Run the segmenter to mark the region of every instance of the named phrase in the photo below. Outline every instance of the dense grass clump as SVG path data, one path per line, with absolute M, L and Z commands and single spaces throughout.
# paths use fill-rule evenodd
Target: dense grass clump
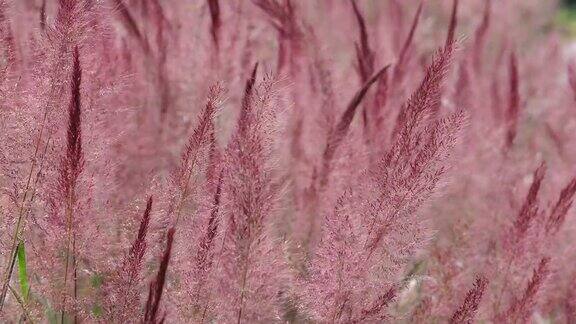
M 576 323 L 576 249 L 571 241 L 576 232 L 574 213 L 576 146 L 576 68 L 569 21 L 572 4 L 537 0 L 405 0 L 263 0 L 241 1 L 199 0 L 0 0 L 0 323 L 484 323 Z

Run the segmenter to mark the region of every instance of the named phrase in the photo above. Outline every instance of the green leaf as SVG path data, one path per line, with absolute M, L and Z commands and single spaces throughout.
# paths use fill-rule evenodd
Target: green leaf
M 25 251 L 24 242 L 20 239 L 17 249 L 17 258 L 19 274 L 19 282 L 23 301 L 26 302 L 28 301 L 30 287 L 28 278 L 26 260 L 26 255 Z

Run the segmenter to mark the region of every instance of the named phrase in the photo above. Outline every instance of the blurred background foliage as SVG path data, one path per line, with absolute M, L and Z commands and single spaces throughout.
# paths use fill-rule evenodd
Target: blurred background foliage
M 557 23 L 561 26 L 566 29 L 567 32 L 572 36 L 576 36 L 576 0 L 563 0 L 562 2 L 563 4 L 560 9 L 557 16 Z

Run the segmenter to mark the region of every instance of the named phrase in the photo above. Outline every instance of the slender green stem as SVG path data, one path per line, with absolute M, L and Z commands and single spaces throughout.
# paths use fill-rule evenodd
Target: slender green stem
M 244 303 L 246 287 L 248 279 L 247 277 L 248 271 L 250 264 L 250 256 L 252 241 L 250 238 L 249 241 L 248 247 L 246 253 L 246 259 L 244 269 L 243 268 L 242 281 L 241 294 L 238 313 L 237 324 L 241 324 L 241 320 Z
M 25 188 L 19 208 L 18 216 L 16 226 L 14 230 L 10 252 L 8 253 L 9 259 L 3 278 L 2 288 L 0 291 L 0 311 L 2 311 L 12 275 L 16 259 L 16 250 L 18 245 L 18 241 L 22 238 L 23 227 L 29 209 L 33 202 L 34 194 L 30 198 L 28 210 L 25 206 L 28 194 L 31 189 L 35 192 L 35 188 L 31 187 L 32 177 L 36 168 L 43 136 L 45 132 L 48 116 L 54 105 L 50 102 L 53 97 L 56 92 L 57 94 L 62 86 L 56 86 L 57 82 L 50 88 L 48 100 L 45 107 L 43 117 L 39 127 L 39 133 L 35 142 L 34 153 L 31 160 L 31 165 L 27 177 Z M 34 182 L 34 187 L 38 183 L 44 160 L 45 160 L 47 151 L 51 141 L 52 133 L 50 133 L 43 151 L 40 157 L 40 168 L 38 169 L 36 178 Z M 59 59 L 55 69 L 56 73 L 60 72 L 65 60 Z
M 69 271 L 70 263 L 72 263 L 73 279 L 73 288 L 74 293 L 73 296 L 75 300 L 77 288 L 76 285 L 76 269 L 75 246 L 75 235 L 73 227 L 74 225 L 73 223 L 74 219 L 73 210 L 75 203 L 75 197 L 74 188 L 71 187 L 68 200 L 68 205 L 66 209 L 67 215 L 67 229 L 66 252 L 65 264 L 64 283 L 64 287 L 63 308 L 61 314 L 61 319 L 64 324 L 64 309 L 67 297 L 67 291 L 68 275 Z

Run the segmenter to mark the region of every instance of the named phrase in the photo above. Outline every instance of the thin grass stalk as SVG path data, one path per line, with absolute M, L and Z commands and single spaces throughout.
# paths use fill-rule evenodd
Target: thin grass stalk
M 395 67 L 394 79 L 399 79 L 397 78 L 401 76 L 404 65 L 411 45 L 419 22 L 423 7 L 424 2 L 425 1 L 421 0 L 418 7 L 412 22 L 411 28 L 407 37 L 398 56 L 398 60 Z
M 550 257 L 543 257 L 538 264 L 537 268 L 533 270 L 532 276 L 520 299 L 516 299 L 508 310 L 507 310 L 504 318 L 509 318 L 512 314 L 512 323 L 527 323 L 533 307 L 534 305 L 536 295 L 542 287 L 550 272 L 549 266 L 551 259 Z
M 0 293 L 0 311 L 2 311 L 10 279 L 13 272 L 17 254 L 16 255 L 18 241 L 22 240 L 22 226 L 26 219 L 28 212 L 29 211 L 24 209 L 26 203 L 26 199 L 29 191 L 33 173 L 36 166 L 37 158 L 48 112 L 46 108 L 40 128 L 39 134 L 36 142 L 31 166 L 27 178 L 26 184 L 18 214 L 18 218 L 13 237 L 10 253 L 10 260 L 4 274 L 2 290 Z M 40 167 L 37 173 L 36 178 L 32 187 L 32 197 L 35 197 L 36 187 L 38 183 L 44 162 L 50 143 L 51 136 L 50 136 L 42 153 L 40 161 Z M 34 199 L 30 199 L 28 208 L 31 208 Z
M 360 44 L 356 43 L 355 45 L 357 62 L 357 71 L 363 84 L 368 80 L 373 73 L 375 60 L 374 53 L 370 46 L 369 42 L 367 29 L 364 17 L 362 15 L 355 1 L 351 0 L 352 7 L 359 27 L 359 32 Z M 369 126 L 368 105 L 364 104 L 362 110 L 362 119 L 365 133 L 368 135 L 371 129 Z
M 19 296 L 18 292 L 10 285 L 9 284 L 9 289 L 15 298 L 17 302 L 20 306 L 24 314 L 26 320 L 33 324 L 34 322 L 26 304 L 23 299 Z
M 115 9 L 119 13 L 121 20 L 130 35 L 131 34 L 135 38 L 145 54 L 148 55 L 150 54 L 150 46 L 148 40 L 142 34 L 132 14 L 129 9 L 122 0 L 114 0 Z
M 66 249 L 64 280 L 64 289 L 66 292 L 67 287 L 69 267 L 72 267 L 73 295 L 75 301 L 77 296 L 77 282 L 76 243 L 75 219 L 74 210 L 77 202 L 76 191 L 77 180 L 82 170 L 83 159 L 81 127 L 81 110 L 80 89 L 82 77 L 82 71 L 80 65 L 78 48 L 76 47 L 73 53 L 73 66 L 71 88 L 71 98 L 69 106 L 69 118 L 67 136 L 67 151 L 63 161 L 63 169 L 61 170 L 62 182 L 66 196 Z M 63 308 L 65 306 L 67 295 L 65 291 L 63 299 Z M 62 323 L 64 320 L 64 308 L 61 314 Z M 76 314 L 73 321 L 76 322 Z
M 40 9 L 40 27 L 43 32 L 46 28 L 46 0 L 42 0 L 41 6 Z
M 8 289 L 9 282 L 12 276 L 16 259 L 16 251 L 19 239 L 22 239 L 23 229 L 28 213 L 34 201 L 35 194 L 40 178 L 47 152 L 51 146 L 53 133 L 49 132 L 43 151 L 39 154 L 46 126 L 47 117 L 55 106 L 51 99 L 48 99 L 44 111 L 42 120 L 39 127 L 39 133 L 34 146 L 34 152 L 31 160 L 31 164 L 27 176 L 25 188 L 19 208 L 17 221 L 13 236 L 10 252 L 10 260 L 4 273 L 2 288 L 0 292 L 0 311 L 2 311 Z M 58 87 L 54 85 L 50 89 L 48 98 L 52 98 L 60 91 L 63 86 Z M 59 71 L 64 67 L 65 60 L 61 58 L 53 71 Z M 38 160 L 40 163 L 32 186 L 32 178 L 37 166 Z M 30 190 L 32 190 L 31 197 L 28 202 L 26 201 Z
M 537 214 L 538 202 L 537 200 L 540 189 L 546 170 L 546 166 L 543 162 L 533 173 L 533 180 L 521 209 L 516 217 L 513 226 L 514 235 L 513 236 L 512 244 L 518 245 L 521 244 L 534 218 Z M 511 273 L 512 266 L 515 262 L 518 256 L 518 253 L 512 253 L 508 262 L 504 277 L 504 283 L 496 302 L 494 309 L 496 314 L 498 313 L 503 297 L 509 284 L 509 277 Z
M 446 40 L 445 45 L 445 47 L 449 47 L 453 45 L 455 37 L 455 35 L 457 24 L 457 16 L 459 1 L 457 0 L 453 0 L 453 4 L 450 23 Z
M 241 293 L 238 313 L 237 324 L 240 324 L 244 305 L 245 293 L 247 282 L 247 277 L 248 271 L 250 264 L 250 257 L 252 244 L 253 240 L 253 236 L 250 236 L 246 253 L 246 258 L 245 256 L 246 261 L 243 268 L 242 277 Z
M 218 183 L 214 194 L 212 206 L 207 226 L 206 232 L 201 239 L 199 250 L 196 256 L 196 261 L 201 272 L 205 271 L 212 266 L 213 256 L 210 255 L 210 251 L 212 250 L 215 236 L 216 236 L 219 224 L 218 215 L 220 205 L 223 171 L 221 171 L 218 179 Z M 194 304 L 199 303 L 200 291 L 203 287 L 204 281 L 201 281 L 194 298 Z M 208 299 L 205 303 L 209 303 Z
M 179 176 L 181 181 L 180 186 L 180 195 L 175 212 L 176 214 L 174 222 L 174 226 L 178 225 L 181 215 L 183 206 L 186 199 L 189 195 L 190 185 L 191 178 L 203 145 L 205 142 L 208 134 L 214 131 L 213 117 L 216 109 L 216 101 L 220 92 L 220 91 L 217 85 L 210 90 L 211 92 L 202 116 L 199 121 L 199 124 L 190 138 L 189 142 L 183 155 L 180 170 L 181 174 Z
M 507 130 L 506 137 L 506 149 L 510 149 L 512 146 L 516 137 L 519 119 L 520 107 L 520 96 L 519 92 L 520 84 L 518 65 L 518 61 L 515 53 L 511 52 L 509 59 L 509 87 L 508 109 L 506 113 Z
M 26 200 L 31 189 L 31 185 L 32 177 L 37 166 L 38 158 L 40 158 L 40 168 L 38 169 L 37 176 L 32 189 L 34 194 L 39 179 L 47 152 L 51 144 L 53 132 L 49 132 L 43 152 L 38 156 L 46 127 L 46 124 L 49 113 L 53 110 L 56 105 L 52 99 L 56 97 L 56 94 L 61 93 L 63 89 L 63 85 L 58 82 L 53 82 L 48 93 L 47 101 L 44 107 L 43 116 L 39 126 L 38 134 L 34 146 L 34 152 L 31 159 L 31 164 L 28 173 L 25 187 L 18 213 L 16 226 L 14 230 L 9 256 L 9 262 L 4 273 L 2 287 L 0 294 L 0 313 L 4 305 L 9 283 L 13 272 L 16 259 L 16 250 L 18 245 L 18 241 L 22 239 L 22 233 L 28 212 L 33 203 L 33 194 L 26 209 Z M 63 25 L 65 29 L 70 28 L 71 23 L 66 17 L 73 8 L 68 7 L 69 4 L 60 3 L 60 6 L 57 19 L 57 24 Z M 57 57 L 57 63 L 51 75 L 58 75 L 66 63 L 66 57 L 61 55 Z M 63 53 L 67 52 L 69 45 L 68 40 L 65 38 L 60 47 L 60 52 Z
M 175 232 L 175 228 L 173 227 L 168 230 L 167 237 L 167 244 L 163 254 L 159 269 L 155 279 L 150 286 L 148 298 L 144 312 L 144 323 L 149 324 L 163 322 L 163 319 L 159 321 L 157 319 L 160 303 L 163 293 L 164 287 L 166 280 L 166 276 L 171 254 Z
M 364 84 L 356 93 L 348 105 L 346 110 L 342 115 L 339 122 L 328 136 L 327 143 L 323 153 L 321 179 L 320 181 L 321 187 L 324 187 L 327 183 L 332 161 L 337 150 L 343 141 L 348 132 L 356 111 L 369 89 L 386 71 L 390 66 L 389 64 L 381 69 L 368 80 Z
M 211 34 L 214 45 L 217 51 L 219 47 L 219 32 L 222 24 L 219 0 L 207 0 L 211 18 Z
M 478 27 L 475 32 L 474 46 L 474 50 L 472 51 L 474 68 L 476 72 L 480 72 L 482 54 L 484 49 L 485 38 L 488 31 L 490 25 L 491 13 L 491 0 L 486 0 L 484 10 L 483 18 L 480 25 Z
M 221 196 L 223 176 L 224 171 L 221 171 L 219 177 L 218 184 L 214 196 L 213 209 L 211 212 L 209 224 L 208 231 L 207 235 L 212 244 L 213 237 L 211 238 L 209 236 L 215 236 L 218 224 L 217 216 L 219 209 Z M 209 305 L 211 300 L 212 294 L 209 292 L 208 296 L 205 298 L 205 302 L 202 313 L 201 322 L 203 324 L 207 313 Z M 198 290 L 196 301 L 197 303 L 202 285 Z M 223 239 L 221 250 L 223 249 L 225 240 Z M 216 266 L 218 266 L 220 261 L 218 257 Z M 224 233 L 224 239 L 226 236 L 226 230 Z M 209 245 L 208 241 L 206 245 Z M 207 253 L 207 251 L 203 253 Z

